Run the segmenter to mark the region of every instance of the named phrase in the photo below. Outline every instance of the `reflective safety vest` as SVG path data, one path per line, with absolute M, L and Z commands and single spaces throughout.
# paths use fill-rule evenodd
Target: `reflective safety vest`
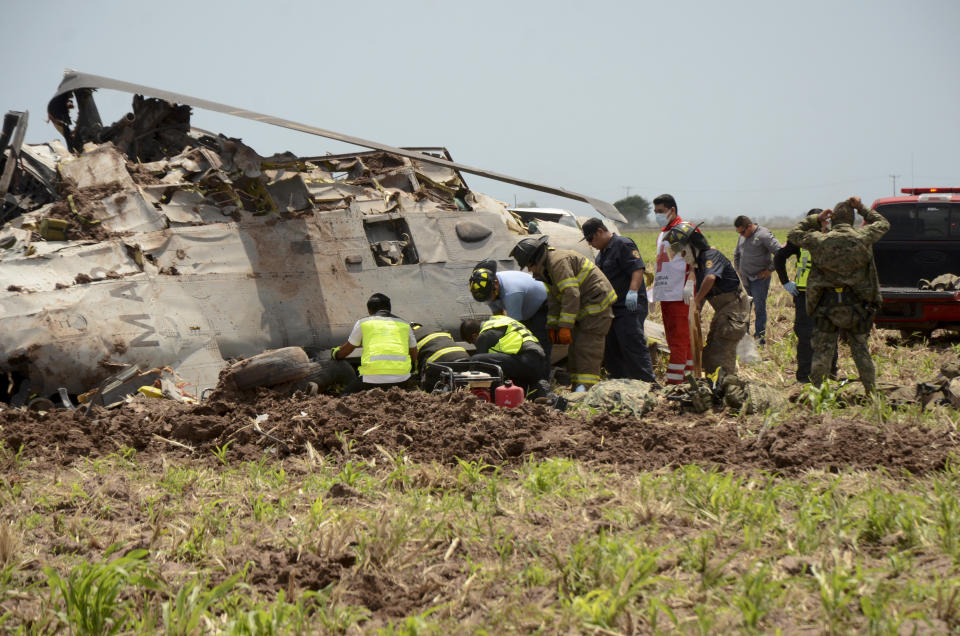
M 417 342 L 418 362 L 420 368 L 424 368 L 426 364 L 433 362 L 445 355 L 453 353 L 459 353 L 465 358 L 470 357 L 464 348 L 455 344 L 453 337 L 447 332 L 438 331 L 425 336 Z M 433 352 L 424 360 L 422 356 L 424 346 L 432 342 L 435 344 L 440 344 L 440 348 Z M 431 347 L 427 347 L 428 350 L 433 349 L 432 345 Z M 437 343 L 436 340 L 441 340 L 441 343 Z
M 812 265 L 811 254 L 805 249 L 801 248 L 800 253 L 797 258 L 795 277 L 794 281 L 799 291 L 805 291 L 807 282 Z
M 530 342 L 539 345 L 539 340 L 519 321 L 504 315 L 493 316 L 482 324 L 480 334 L 489 329 L 496 329 L 506 327 L 505 333 L 496 344 L 489 350 L 510 355 L 520 353 L 523 343 Z
M 548 292 L 548 309 L 547 324 L 548 328 L 573 328 L 575 323 L 587 316 L 602 314 L 613 315 L 611 307 L 617 300 L 617 294 L 604 274 L 582 255 L 576 252 L 567 250 L 558 251 L 551 248 L 547 253 L 544 263 L 544 276 Z M 567 293 L 574 289 L 578 292 L 573 294 Z
M 373 315 L 361 320 L 362 344 L 361 364 L 359 368 L 360 375 L 399 375 L 410 374 L 412 365 L 409 350 L 410 324 L 394 317 Z

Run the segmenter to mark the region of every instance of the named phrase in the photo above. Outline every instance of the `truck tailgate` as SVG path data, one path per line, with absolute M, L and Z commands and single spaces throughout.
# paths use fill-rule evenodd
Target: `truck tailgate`
M 960 297 L 960 292 L 956 291 L 946 291 L 920 290 L 915 288 L 899 287 L 881 287 L 880 290 L 884 301 L 897 301 L 918 300 L 922 301 L 951 300 Z

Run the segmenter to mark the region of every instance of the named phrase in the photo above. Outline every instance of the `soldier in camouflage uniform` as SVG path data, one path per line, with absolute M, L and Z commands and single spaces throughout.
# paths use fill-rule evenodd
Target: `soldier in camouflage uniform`
M 809 251 L 813 262 L 807 283 L 807 312 L 815 320 L 811 342 L 814 353 L 810 376 L 811 383 L 818 386 L 829 373 L 832 359 L 836 351 L 840 332 L 844 332 L 865 391 L 872 392 L 875 388 L 875 369 L 867 343 L 874 316 L 882 301 L 872 247 L 890 228 L 889 222 L 877 212 L 864 206 L 857 196 L 835 205 L 835 210 L 825 210 L 817 215 L 810 215 L 796 226 L 788 235 L 789 242 Z M 866 224 L 860 228 L 853 228 L 855 210 L 863 216 Z M 833 226 L 826 232 L 827 223 L 831 219 Z

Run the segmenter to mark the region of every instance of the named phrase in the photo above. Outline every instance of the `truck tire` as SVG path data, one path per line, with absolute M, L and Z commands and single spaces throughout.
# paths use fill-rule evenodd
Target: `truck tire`
M 223 382 L 232 381 L 238 390 L 246 390 L 258 387 L 267 387 L 297 381 L 307 376 L 312 371 L 312 365 L 303 349 L 299 347 L 288 347 L 265 352 L 239 362 L 230 367 L 223 376 Z

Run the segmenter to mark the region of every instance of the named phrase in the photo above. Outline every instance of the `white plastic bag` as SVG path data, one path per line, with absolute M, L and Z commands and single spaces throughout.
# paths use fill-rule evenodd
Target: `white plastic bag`
M 736 352 L 740 363 L 745 364 L 753 364 L 761 361 L 761 357 L 754 338 L 747 331 L 743 336 L 737 345 Z

